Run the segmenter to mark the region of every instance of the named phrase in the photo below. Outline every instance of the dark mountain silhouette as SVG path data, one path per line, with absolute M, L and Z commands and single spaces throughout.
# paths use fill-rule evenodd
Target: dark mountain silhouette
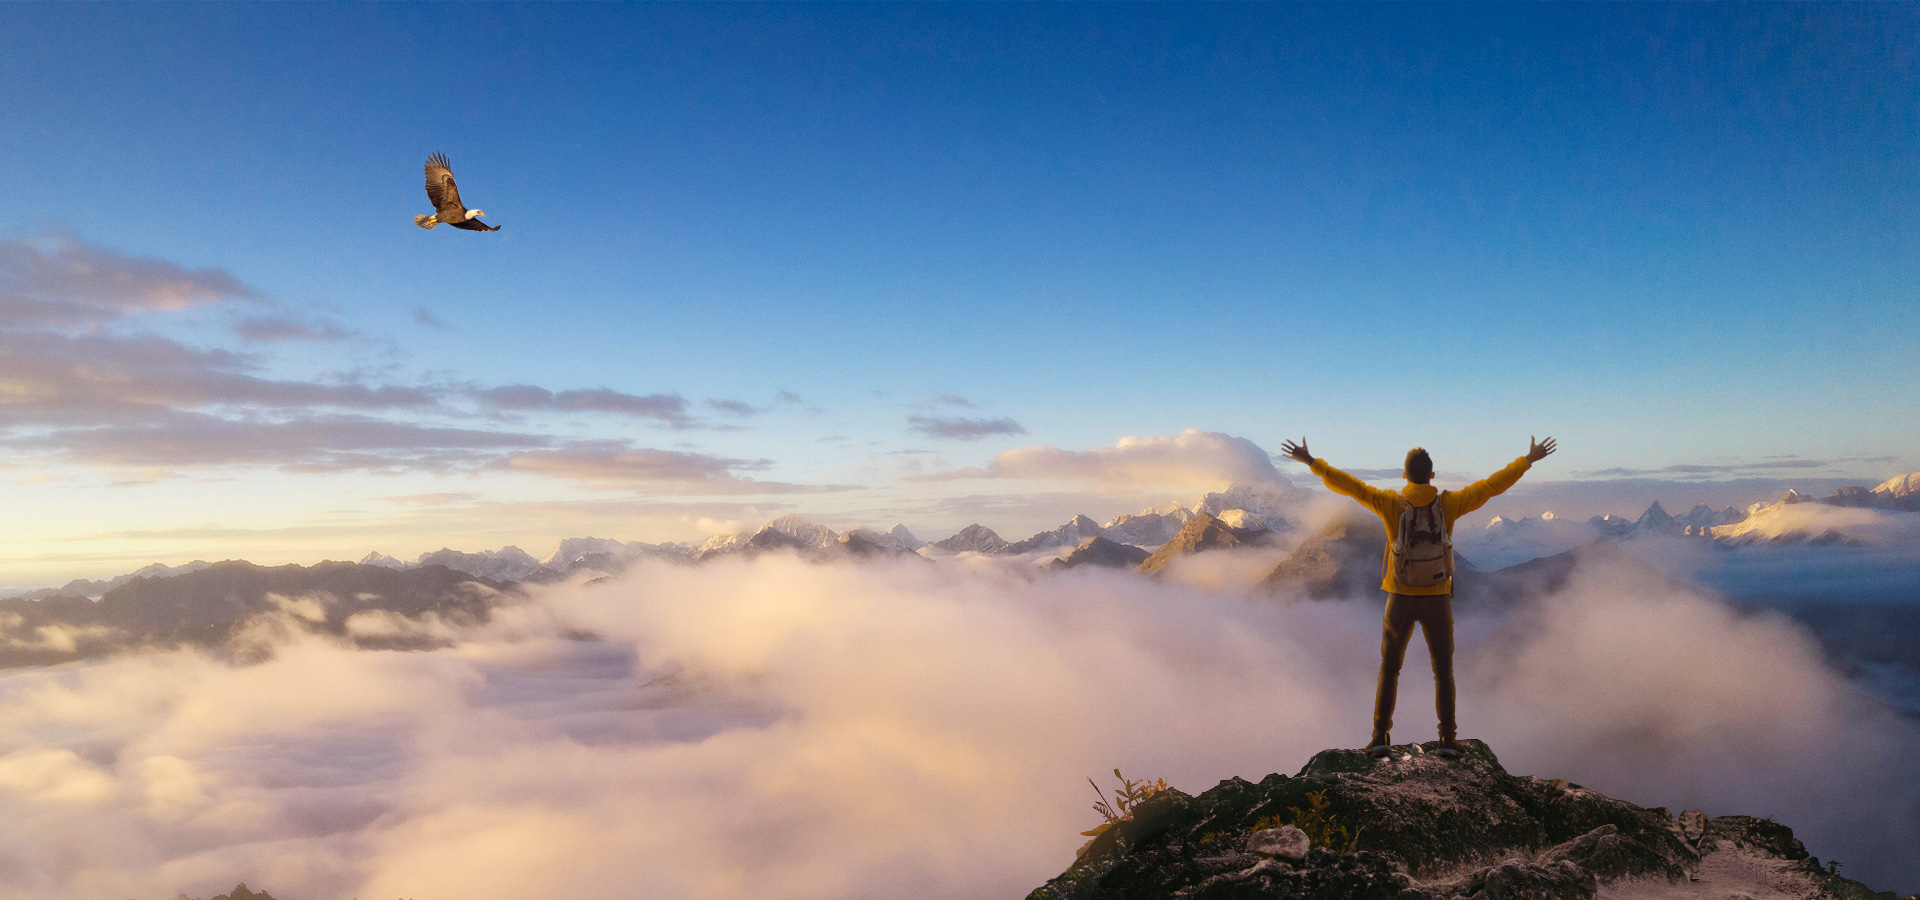
M 1063 557 L 1049 563 L 1049 568 L 1064 569 L 1088 565 L 1117 568 L 1132 568 L 1144 562 L 1150 555 L 1146 550 L 1097 536 L 1084 539 L 1076 549 Z
M 1202 512 L 1194 515 L 1171 540 L 1164 544 L 1138 566 L 1138 571 L 1144 574 L 1156 574 L 1168 567 L 1178 557 L 1194 553 L 1238 547 L 1262 539 L 1271 532 L 1263 530 L 1236 529 L 1212 515 Z
M 136 571 L 105 580 L 75 579 L 58 588 L 44 588 L 26 592 L 17 596 L 29 599 L 39 599 L 58 596 L 96 598 L 113 588 L 142 577 L 165 577 L 203 569 L 212 564 L 202 560 L 196 560 L 179 566 L 170 566 L 158 563 L 149 564 Z
M 1673 516 L 1667 513 L 1658 501 L 1654 501 L 1635 522 L 1635 530 L 1641 533 L 1668 534 L 1677 533 L 1680 529 Z
M 838 553 L 857 559 L 896 558 L 912 558 L 925 560 L 925 558 L 897 542 L 885 543 L 857 532 L 850 532 L 841 536 L 835 546 Z
M 242 561 L 225 561 L 183 575 L 137 578 L 107 592 L 98 602 L 74 597 L 0 600 L 0 619 L 20 617 L 6 629 L 15 640 L 0 645 L 0 667 L 48 664 L 137 648 L 187 646 L 221 648 L 258 615 L 284 613 L 308 630 L 345 636 L 347 619 L 360 612 L 384 611 L 415 620 L 430 614 L 455 623 L 484 622 L 500 597 L 516 591 L 516 586 L 432 565 L 401 570 L 343 562 L 265 567 Z M 419 639 L 360 637 L 355 642 L 369 646 L 407 646 Z
M 1379 589 L 1386 536 L 1384 528 L 1377 518 L 1366 516 L 1355 510 L 1333 519 L 1307 538 L 1260 582 L 1260 588 L 1269 591 L 1297 588 L 1313 599 L 1360 596 Z
M 1720 816 L 1642 808 L 1562 780 L 1510 775 L 1482 741 L 1463 740 L 1464 758 L 1448 761 L 1430 755 L 1437 744 L 1397 746 L 1387 759 L 1374 760 L 1357 750 L 1323 750 L 1292 778 L 1274 773 L 1255 783 L 1234 777 L 1195 797 L 1172 789 L 1153 794 L 1081 849 L 1069 869 L 1028 895 L 1029 900 L 1144 900 L 1177 897 L 1198 900 L 1253 900 L 1592 900 L 1600 886 L 1632 878 L 1657 887 L 1657 896 L 1709 900 L 1757 896 L 1901 900 L 1829 872 L 1784 825 L 1743 815 Z
M 1900 494 L 1884 489 L 1870 489 L 1858 486 L 1838 488 L 1835 493 L 1821 500 L 1824 504 L 1846 507 L 1860 507 L 1899 511 L 1920 511 L 1920 494 Z
M 231 891 L 227 893 L 208 898 L 206 900 L 276 900 L 271 895 L 264 891 L 254 891 L 249 889 L 244 882 L 239 884 Z M 196 900 L 183 893 L 179 893 L 171 900 Z

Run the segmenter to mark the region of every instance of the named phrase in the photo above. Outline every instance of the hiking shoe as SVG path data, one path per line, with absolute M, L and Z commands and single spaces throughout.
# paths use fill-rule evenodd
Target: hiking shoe
M 1434 751 L 1434 755 L 1444 759 L 1460 759 L 1463 753 L 1461 748 L 1454 740 L 1441 740 L 1439 748 Z
M 1370 758 L 1381 759 L 1386 758 L 1391 753 L 1388 736 L 1376 736 L 1370 740 L 1365 752 Z

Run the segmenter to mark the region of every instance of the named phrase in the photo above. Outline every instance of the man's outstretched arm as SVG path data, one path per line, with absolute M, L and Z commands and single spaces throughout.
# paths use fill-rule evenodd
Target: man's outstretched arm
M 1393 494 L 1373 487 L 1353 476 L 1328 464 L 1325 460 L 1314 458 L 1308 451 L 1305 437 L 1297 444 L 1290 440 L 1284 441 L 1281 450 L 1286 457 L 1307 465 L 1315 475 L 1320 476 L 1324 484 L 1331 490 L 1355 499 L 1384 517 L 1393 503 Z
M 1531 465 L 1556 451 L 1557 447 L 1552 436 L 1543 441 L 1537 441 L 1530 436 L 1530 447 L 1528 453 L 1493 475 L 1456 491 L 1449 492 L 1452 500 L 1449 516 L 1456 519 L 1476 510 L 1494 497 L 1510 488 L 1530 469 Z

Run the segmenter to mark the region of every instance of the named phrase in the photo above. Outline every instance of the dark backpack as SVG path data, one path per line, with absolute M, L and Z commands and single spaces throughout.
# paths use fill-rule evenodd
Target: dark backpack
M 1407 586 L 1434 586 L 1446 583 L 1453 576 L 1453 559 L 1451 541 L 1440 502 L 1437 498 L 1425 506 L 1416 507 L 1409 503 L 1402 511 L 1396 537 L 1389 549 L 1389 560 L 1394 579 Z

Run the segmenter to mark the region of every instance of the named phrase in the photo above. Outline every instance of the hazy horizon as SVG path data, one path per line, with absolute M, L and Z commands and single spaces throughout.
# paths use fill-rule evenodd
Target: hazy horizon
M 1430 447 L 1445 479 L 1482 477 L 1550 434 L 1562 445 L 1508 501 L 1569 481 L 1567 502 L 1620 515 L 1756 478 L 1748 503 L 1793 484 L 1865 484 L 1920 468 L 1903 409 L 1920 391 L 1906 337 L 1915 331 L 1920 153 L 1904 37 L 1920 37 L 1920 17 L 1905 7 L 679 7 L 12 6 L 0 10 L 1 107 L 0 204 L 0 504 L 0 584 L 42 584 L 203 557 L 288 561 L 546 544 L 574 535 L 689 541 L 792 511 L 831 523 L 906 524 L 935 536 L 976 520 L 1017 535 L 1084 513 L 1103 518 L 1299 466 L 1264 456 L 1292 437 L 1347 469 L 1394 471 L 1410 445 Z M 499 233 L 420 230 L 422 159 L 438 150 Z M 1442 376 L 1433 390 L 1400 375 L 1425 358 Z
M 902 523 L 929 541 L 979 521 L 1011 539 L 1255 482 L 1319 486 L 1283 441 L 1390 487 L 1410 446 L 1430 449 L 1442 488 L 1488 476 L 1551 435 L 1561 449 L 1461 525 L 1468 545 L 1493 518 L 1743 506 L 1920 472 L 1913 337 L 1920 327 L 1920 6 L 1627 4 L 7 4 L 0 8 L 0 564 L 0 595 L 199 559 L 284 564 L 518 546 L 541 557 L 565 537 L 694 542 L 793 513 L 837 529 Z M 779 557 L 691 567 L 646 563 L 602 583 L 535 586 L 484 624 L 384 613 L 359 624 L 423 641 L 409 653 L 303 632 L 295 596 L 236 627 L 257 658 L 129 640 L 112 655 L 0 672 L 0 893 L 47 900 L 226 891 L 239 879 L 287 898 L 622 896 L 647 883 L 671 897 L 884 897 L 913 882 L 965 897 L 1024 891 L 1060 870 L 1086 824 L 1083 776 L 1118 766 L 1195 790 L 1363 740 L 1380 600 L 1247 602 L 1259 553 L 1190 562 L 1169 582 L 1079 570 L 1045 583 L 991 559 L 813 568 Z M 1877 887 L 1919 888 L 1915 722 L 1883 699 L 1920 686 L 1913 658 L 1828 656 L 1837 633 L 1881 639 L 1912 606 L 1916 514 L 1820 507 L 1761 536 L 1822 515 L 1865 536 L 1718 556 L 1677 538 L 1639 545 L 1632 565 L 1584 553 L 1578 577 L 1513 614 L 1462 620 L 1463 715 L 1514 768 L 1583 781 L 1637 803 L 1775 815 Z M 420 228 L 425 159 L 439 152 L 494 232 Z M 94 625 L 31 626 L 50 605 L 21 602 L 0 643 L 73 652 Z M 1501 563 L 1584 545 L 1585 533 L 1554 526 L 1485 550 Z

